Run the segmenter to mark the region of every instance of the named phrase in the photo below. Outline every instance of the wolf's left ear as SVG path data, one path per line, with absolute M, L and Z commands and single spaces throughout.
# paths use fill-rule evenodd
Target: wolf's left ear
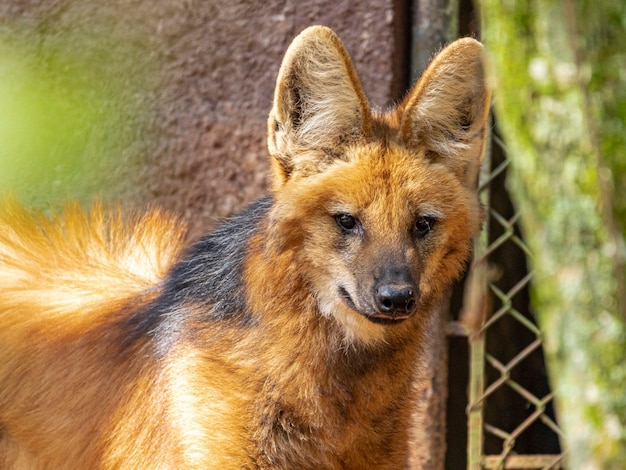
M 295 38 L 286 52 L 278 75 L 273 107 L 268 119 L 268 145 L 271 156 L 275 187 L 279 187 L 294 175 L 306 176 L 318 172 L 335 159 L 342 157 L 342 150 L 347 144 L 357 141 L 370 133 L 371 125 L 371 115 L 368 103 L 348 53 L 338 36 L 327 27 L 314 26 L 306 29 Z
M 466 186 L 471 187 L 475 185 L 486 142 L 487 124 L 490 102 L 490 93 L 485 82 L 483 67 L 483 47 L 479 42 L 471 38 L 463 38 L 454 42 L 441 51 L 433 60 L 404 101 L 401 120 L 401 137 L 410 146 L 425 146 L 427 157 L 436 162 L 446 165 Z

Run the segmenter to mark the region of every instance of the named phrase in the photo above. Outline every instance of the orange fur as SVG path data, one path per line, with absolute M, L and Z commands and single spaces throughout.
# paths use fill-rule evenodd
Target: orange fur
M 88 468 L 105 453 L 104 444 L 110 416 L 125 398 L 119 394 L 127 388 L 133 388 L 141 383 L 142 367 L 136 367 L 126 358 L 118 357 L 116 339 L 120 341 L 120 333 L 113 325 L 132 307 L 128 304 L 145 302 L 155 284 L 162 278 L 181 252 L 185 229 L 177 220 L 159 211 L 129 217 L 120 210 L 108 211 L 97 205 L 86 215 L 77 204 L 68 206 L 62 214 L 50 219 L 41 214 L 28 212 L 9 199 L 0 210 L 0 343 L 3 352 L 0 368 L 0 468 Z M 125 426 L 131 426 L 132 416 L 127 416 Z
M 272 194 L 183 251 L 184 229 L 177 220 L 156 210 L 140 216 L 94 207 L 87 215 L 74 205 L 52 219 L 25 211 L 9 200 L 0 211 L 0 440 L 0 469 L 106 468 L 395 469 L 406 466 L 411 415 L 415 405 L 411 385 L 433 307 L 463 269 L 482 220 L 474 184 L 484 145 L 489 96 L 482 77 L 480 44 L 470 39 L 459 40 L 440 53 L 402 103 L 385 114 L 371 111 L 345 47 L 330 29 L 312 26 L 296 38 L 288 50 L 278 76 L 274 104 L 268 120 L 268 140 L 274 176 Z

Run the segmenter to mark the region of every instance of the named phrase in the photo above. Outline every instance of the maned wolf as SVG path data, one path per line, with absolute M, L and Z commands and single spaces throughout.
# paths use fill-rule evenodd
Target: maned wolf
M 489 98 L 482 72 L 482 45 L 470 38 L 458 40 L 442 51 L 402 102 L 386 114 L 371 111 L 345 47 L 331 30 L 319 26 L 307 29 L 291 43 L 280 69 L 267 132 L 273 175 L 272 193 L 188 248 L 183 248 L 184 228 L 175 218 L 158 211 L 132 216 L 96 206 L 87 214 L 72 205 L 52 220 L 7 201 L 0 210 L 0 468 L 5 469 L 208 469 L 334 469 L 403 468 L 407 460 L 414 366 L 423 350 L 425 325 L 434 306 L 464 267 L 482 220 L 475 184 L 485 140 Z

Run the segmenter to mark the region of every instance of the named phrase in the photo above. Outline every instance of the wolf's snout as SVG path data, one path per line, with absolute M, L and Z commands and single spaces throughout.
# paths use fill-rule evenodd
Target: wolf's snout
M 404 316 L 411 313 L 416 306 L 417 298 L 417 290 L 413 284 L 382 284 L 376 290 L 376 301 L 378 309 L 382 313 L 393 317 L 400 316 Z

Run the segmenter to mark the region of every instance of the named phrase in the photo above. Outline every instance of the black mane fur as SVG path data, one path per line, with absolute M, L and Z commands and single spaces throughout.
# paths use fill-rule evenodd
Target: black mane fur
M 244 262 L 250 237 L 255 233 L 260 222 L 266 214 L 272 203 L 271 197 L 267 196 L 251 204 L 242 212 L 228 219 L 215 230 L 191 245 L 172 268 L 160 286 L 160 294 L 152 301 L 133 314 L 130 320 L 133 325 L 131 340 L 163 330 L 178 330 L 177 325 L 184 321 L 187 314 L 186 306 L 200 307 L 204 314 L 201 320 L 212 321 L 230 319 L 246 322 L 245 289 L 242 279 Z

